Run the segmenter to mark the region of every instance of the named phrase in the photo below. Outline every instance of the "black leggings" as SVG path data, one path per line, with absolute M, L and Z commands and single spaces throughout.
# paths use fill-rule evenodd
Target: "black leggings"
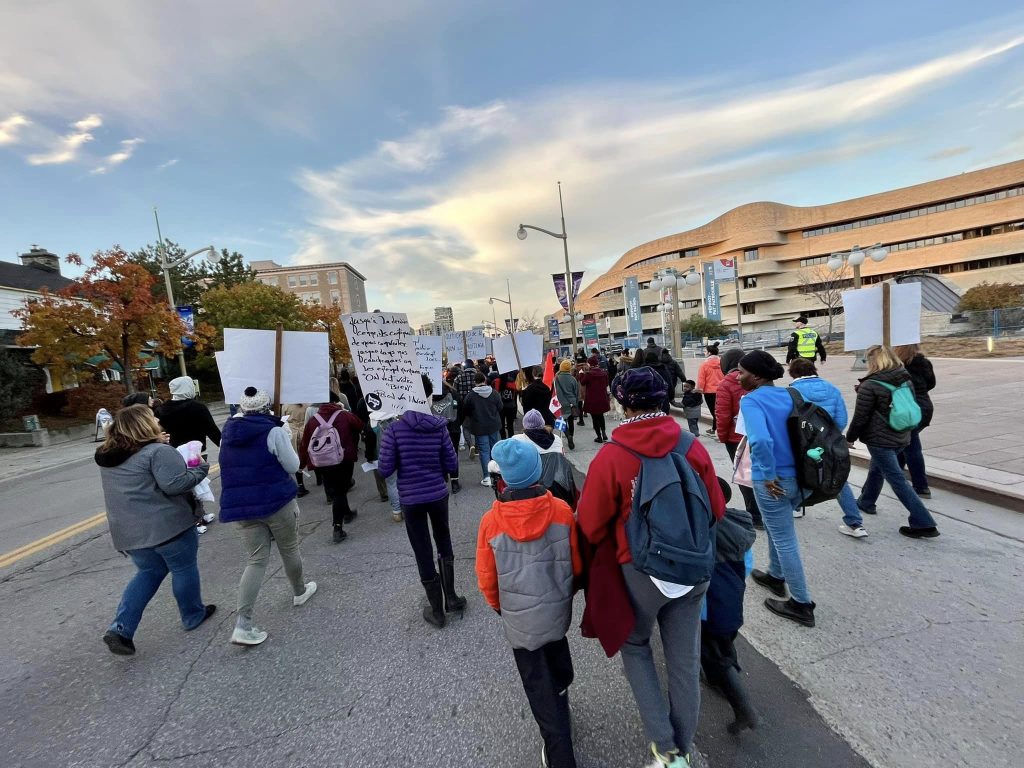
M 401 506 L 408 537 L 414 552 L 421 581 L 430 581 L 438 576 L 434 559 L 434 551 L 431 542 L 431 530 L 439 558 L 453 557 L 453 553 L 448 518 L 448 495 L 439 500 L 427 503 L 406 505 Z
M 354 462 L 345 462 L 337 465 L 320 468 L 324 483 L 325 491 L 328 497 L 332 499 L 332 514 L 334 527 L 339 528 L 343 526 L 345 516 L 351 513 L 347 496 L 350 484 L 353 478 Z
M 605 418 L 604 414 L 591 414 L 593 427 L 598 437 L 603 437 L 605 433 Z
M 502 410 L 501 417 L 501 424 L 500 433 L 501 439 L 507 439 L 511 437 L 515 434 L 515 424 L 517 415 L 517 411 L 509 409 L 510 410 Z
M 704 398 L 712 417 L 712 424 L 711 429 L 716 431 L 717 425 L 715 411 L 716 393 L 704 393 Z

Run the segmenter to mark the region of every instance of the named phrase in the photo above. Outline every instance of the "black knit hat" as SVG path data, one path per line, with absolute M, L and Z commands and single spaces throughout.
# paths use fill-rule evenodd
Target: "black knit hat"
M 611 385 L 611 391 L 617 401 L 624 406 L 636 409 L 645 409 L 661 406 L 667 395 L 667 389 L 664 378 L 652 368 L 646 366 L 638 368 L 634 368 L 616 376 Z
M 745 354 L 739 362 L 739 367 L 761 378 L 772 381 L 782 378 L 784 374 L 784 369 L 771 354 L 763 350 L 754 350 Z

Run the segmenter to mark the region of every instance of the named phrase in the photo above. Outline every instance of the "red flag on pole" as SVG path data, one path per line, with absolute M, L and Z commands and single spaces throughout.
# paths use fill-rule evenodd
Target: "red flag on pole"
M 557 421 L 561 419 L 561 407 L 554 385 L 554 365 L 555 353 L 552 349 L 545 359 L 543 374 L 543 383 L 550 389 L 552 393 L 549 409 L 556 419 L 556 426 Z

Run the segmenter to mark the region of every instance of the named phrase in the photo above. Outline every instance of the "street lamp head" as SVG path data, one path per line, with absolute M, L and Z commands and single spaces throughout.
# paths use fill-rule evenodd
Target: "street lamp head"
M 206 259 L 209 263 L 213 264 L 217 264 L 221 260 L 221 256 L 217 252 L 215 248 L 212 245 L 207 247 L 206 251 L 207 251 Z
M 881 262 L 888 256 L 888 249 L 879 243 L 878 243 L 869 250 L 869 255 L 872 260 L 876 262 Z
M 844 263 L 842 257 L 838 254 L 834 253 L 831 257 L 826 263 L 828 268 L 833 271 L 838 271 L 842 269 Z
M 650 283 L 650 289 L 656 291 L 662 289 L 663 282 L 660 277 L 655 277 L 657 278 L 652 279 Z
M 527 239 L 528 233 L 525 227 L 521 223 L 516 233 L 518 240 L 523 240 Z
M 859 246 L 854 246 L 851 250 L 848 256 L 848 261 L 851 266 L 860 266 L 865 261 L 865 254 L 863 250 L 861 250 Z
M 691 269 L 685 276 L 685 283 L 689 285 L 696 285 L 700 283 L 701 278 L 699 274 Z
M 493 305 L 494 300 L 493 298 L 489 298 L 488 303 L 491 305 Z
M 664 312 L 666 309 L 666 305 L 664 304 L 658 304 L 656 308 L 657 312 Z

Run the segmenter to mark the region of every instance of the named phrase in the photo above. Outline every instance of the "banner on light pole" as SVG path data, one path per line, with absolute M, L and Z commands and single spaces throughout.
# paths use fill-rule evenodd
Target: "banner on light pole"
M 624 280 L 623 289 L 628 335 L 640 335 L 643 331 L 639 288 L 637 277 L 629 277 Z
M 715 263 L 703 263 L 704 287 L 704 301 L 705 317 L 710 320 L 721 321 L 721 316 L 720 297 L 718 283 L 715 274 Z

